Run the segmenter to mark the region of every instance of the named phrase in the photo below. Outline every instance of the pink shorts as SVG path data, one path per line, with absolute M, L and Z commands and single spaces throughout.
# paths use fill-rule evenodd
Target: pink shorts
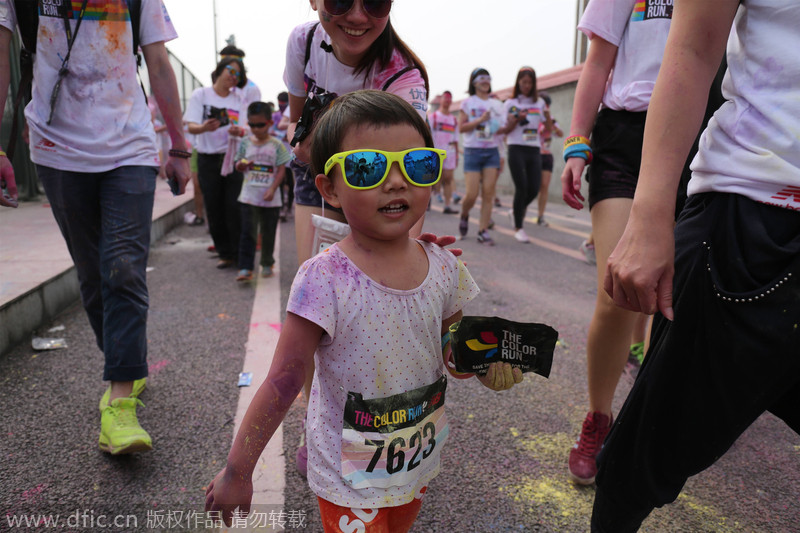
M 423 487 L 411 502 L 400 506 L 371 509 L 362 509 L 342 507 L 318 497 L 322 523 L 325 533 L 375 533 L 406 532 L 410 530 L 420 510 L 423 496 L 428 487 Z

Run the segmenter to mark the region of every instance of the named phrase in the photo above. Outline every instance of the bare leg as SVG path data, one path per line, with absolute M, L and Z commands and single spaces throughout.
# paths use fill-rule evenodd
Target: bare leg
M 481 196 L 482 200 L 479 230 L 486 230 L 489 226 L 494 205 L 496 185 L 499 175 L 499 170 L 494 168 L 484 168 L 482 174 L 482 185 Z
M 465 180 L 465 186 L 466 190 L 461 205 L 461 218 L 467 218 L 477 199 L 481 177 L 480 172 L 465 172 L 464 176 Z
M 590 411 L 598 411 L 607 415 L 611 414 L 613 397 L 619 380 L 626 363 L 633 331 L 639 314 L 619 308 L 603 290 L 603 283 L 607 260 L 620 238 L 627 222 L 632 202 L 632 199 L 614 198 L 598 202 L 592 209 L 591 215 L 594 240 L 597 257 L 597 297 L 595 309 L 590 325 L 587 346 L 588 385 Z
M 451 203 L 453 190 L 454 173 L 454 169 L 444 169 L 442 172 L 441 185 L 443 193 L 443 199 L 445 207 L 449 207 Z

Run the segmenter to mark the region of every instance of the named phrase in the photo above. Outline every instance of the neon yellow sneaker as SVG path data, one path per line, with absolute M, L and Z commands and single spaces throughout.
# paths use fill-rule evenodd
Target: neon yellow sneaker
M 137 398 L 146 388 L 146 377 L 133 381 L 133 389 L 131 395 L 131 397 Z M 108 404 L 111 390 L 111 386 L 109 385 L 101 399 L 99 405 L 99 409 L 101 413 Z
M 101 420 L 101 430 L 99 438 L 99 445 L 100 449 L 113 455 L 125 454 L 137 452 L 148 451 L 152 449 L 152 441 L 150 436 L 139 424 L 136 414 L 137 405 L 145 406 L 137 397 L 116 398 L 102 411 Z

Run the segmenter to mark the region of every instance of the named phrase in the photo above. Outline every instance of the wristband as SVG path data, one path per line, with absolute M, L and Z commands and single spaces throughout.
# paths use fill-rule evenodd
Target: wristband
M 444 351 L 444 349 L 448 342 L 450 342 L 451 336 L 450 332 L 448 330 L 442 337 L 441 341 L 442 351 Z
M 5 151 L 1 150 L 0 151 L 0 157 L 7 157 L 7 155 Z M 448 335 L 449 337 L 449 332 Z
M 563 158 L 565 162 L 570 158 L 577 157 L 584 159 L 587 163 L 591 163 L 592 159 L 592 154 L 591 143 L 589 139 L 583 136 L 575 135 L 567 138 L 564 142 Z
M 184 159 L 188 159 L 192 157 L 192 153 L 187 151 L 175 149 L 170 149 L 168 153 L 170 157 L 175 157 Z

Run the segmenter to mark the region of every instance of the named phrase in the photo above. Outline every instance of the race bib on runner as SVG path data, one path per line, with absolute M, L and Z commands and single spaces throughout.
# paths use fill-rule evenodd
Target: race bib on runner
M 529 127 L 528 129 L 524 129 L 522 135 L 523 141 L 528 142 L 535 142 L 538 137 L 538 131 Z
M 248 177 L 250 185 L 257 187 L 268 187 L 272 184 L 274 177 L 274 168 L 270 165 L 261 165 L 255 164 L 249 172 Z
M 438 465 L 441 449 L 450 431 L 444 409 L 447 379 L 443 376 L 433 384 L 394 396 L 364 400 L 361 394 L 349 392 L 344 412 L 341 455 L 343 479 L 355 489 L 382 488 L 412 484 Z

